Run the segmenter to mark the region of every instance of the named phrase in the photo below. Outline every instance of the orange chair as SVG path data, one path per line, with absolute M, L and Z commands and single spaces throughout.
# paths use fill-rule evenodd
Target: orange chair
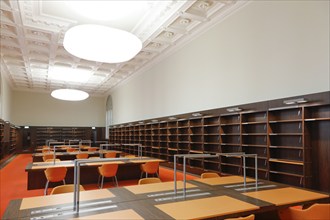
M 250 215 L 245 217 L 232 218 L 228 218 L 224 220 L 254 220 L 255 219 L 255 215 L 253 214 Z
M 45 162 L 50 159 L 54 159 L 54 154 L 44 154 L 43 159 L 44 163 Z M 56 157 L 56 156 L 55 155 L 55 157 Z
M 47 191 L 49 183 L 50 182 L 58 182 L 63 181 L 64 186 L 65 184 L 65 179 L 67 171 L 67 168 L 65 167 L 50 167 L 52 168 L 47 168 L 44 172 L 47 180 L 44 192 L 44 195 L 47 195 Z
M 43 148 L 42 151 L 43 154 L 49 153 L 53 152 L 49 149 L 51 148 Z
M 211 178 L 220 177 L 218 173 L 212 172 L 205 172 L 207 173 L 202 173 L 201 176 L 202 179 L 207 178 Z
M 65 151 L 69 152 L 73 152 L 78 151 L 74 148 L 67 148 L 67 150 Z
M 79 159 L 86 159 L 90 156 L 89 155 L 88 153 L 80 153 L 76 155 L 76 158 Z
M 109 152 L 107 153 L 106 153 L 104 157 L 107 158 L 115 158 L 117 154 L 116 152 Z
M 314 204 L 308 208 L 304 209 L 298 209 L 293 207 L 285 208 L 287 209 L 282 209 L 278 211 L 279 218 L 282 220 L 321 220 L 330 219 L 330 204 L 321 204 L 315 203 L 317 204 Z
M 67 184 L 69 185 L 64 185 L 58 186 L 53 188 L 50 194 L 50 195 L 57 194 L 65 193 L 74 192 L 74 184 Z M 81 184 L 80 187 L 80 191 L 85 191 L 84 187 Z
M 94 152 L 98 150 L 98 148 L 96 147 L 92 147 L 88 148 L 89 153 L 90 152 Z
M 152 175 L 156 174 L 159 179 L 158 168 L 159 170 L 159 162 L 157 161 L 158 162 L 152 161 L 149 162 L 144 163 L 146 164 L 142 164 L 140 165 L 141 173 L 140 180 L 142 177 L 144 172 L 145 174 L 146 172 L 146 177 L 148 177 L 148 174 L 152 174 Z
M 116 185 L 118 188 L 118 183 L 116 175 L 118 168 L 118 164 L 103 164 L 102 166 L 98 167 L 99 176 L 98 180 L 98 184 L 99 186 L 100 178 L 101 177 L 102 177 L 101 182 L 101 186 L 98 188 L 103 188 L 104 177 L 110 177 L 114 178 Z
M 158 178 L 153 177 L 151 178 L 145 178 L 141 179 L 138 181 L 138 185 L 146 184 L 157 183 L 161 183 L 161 180 Z

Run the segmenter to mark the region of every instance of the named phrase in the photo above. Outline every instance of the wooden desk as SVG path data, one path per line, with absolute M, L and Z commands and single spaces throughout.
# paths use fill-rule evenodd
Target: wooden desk
M 104 163 L 115 163 L 119 164 L 117 175 L 117 180 L 123 180 L 134 179 L 139 180 L 141 172 L 140 168 L 140 164 L 144 163 L 148 161 L 155 161 L 164 162 L 164 160 L 153 158 L 144 157 L 139 160 L 132 161 L 130 160 L 123 162 L 118 161 L 114 162 L 106 162 L 94 163 L 83 165 L 81 167 L 80 184 L 86 184 L 97 183 L 99 175 L 97 169 L 97 167 L 102 165 Z M 44 172 L 44 170 L 49 167 L 67 167 L 67 174 L 65 179 L 67 184 L 73 183 L 74 179 L 74 161 L 62 161 L 54 163 L 55 165 L 51 162 L 37 162 L 28 164 L 25 170 L 28 174 L 28 179 L 27 190 L 40 189 L 44 188 L 47 181 Z M 54 187 L 58 183 L 50 183 L 48 187 Z M 105 181 L 109 181 L 112 179 L 105 179 Z
M 329 194 L 320 193 L 267 181 L 263 181 L 258 189 L 240 191 L 238 187 L 242 182 L 234 182 L 232 177 L 220 177 L 217 185 L 211 185 L 199 180 L 192 180 L 187 182 L 188 190 L 186 198 L 182 198 L 180 192 L 175 196 L 173 192 L 174 183 L 170 182 L 114 188 L 100 190 L 86 191 L 81 192 L 80 213 L 77 214 L 72 211 L 73 193 L 48 196 L 44 196 L 15 200 L 11 201 L 3 217 L 14 219 L 33 219 L 43 216 L 47 219 L 59 218 L 66 219 L 91 219 L 93 218 L 104 219 L 202 219 L 216 217 L 220 219 L 248 215 L 252 213 L 259 215 L 264 213 L 275 212 L 280 208 L 287 207 L 292 205 L 313 203 L 316 202 L 329 202 Z M 285 201 L 276 199 L 278 193 L 288 196 Z M 182 182 L 179 181 L 177 186 L 182 187 Z M 262 188 L 262 186 L 272 186 L 268 188 Z M 223 182 L 231 182 L 230 184 Z
M 120 151 L 109 150 L 105 150 L 101 152 L 97 151 L 91 152 L 86 151 L 80 152 L 77 151 L 73 152 L 56 152 L 56 158 L 61 160 L 72 160 L 76 159 L 76 155 L 80 153 L 85 153 L 89 154 L 89 157 L 100 157 L 100 154 L 104 155 L 105 154 L 109 152 L 116 152 L 116 157 L 119 157 L 122 152 Z M 44 154 L 42 153 L 34 153 L 33 155 L 32 153 L 33 162 L 43 162 L 43 158 Z

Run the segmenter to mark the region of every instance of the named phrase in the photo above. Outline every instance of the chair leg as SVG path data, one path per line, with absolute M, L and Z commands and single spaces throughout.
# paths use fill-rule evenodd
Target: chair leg
M 157 177 L 160 178 L 158 172 L 156 172 Z
M 140 178 L 141 180 L 143 176 L 143 172 L 141 172 Z
M 100 188 L 100 179 L 101 175 L 99 175 L 98 178 L 97 186 Z
M 44 195 L 47 195 L 47 191 L 49 183 L 48 179 L 45 186 Z
M 118 183 L 117 178 L 115 175 L 114 177 L 116 185 L 116 187 L 118 187 Z
M 101 190 L 103 188 L 104 176 L 102 176 L 101 183 L 101 188 L 100 186 Z
M 63 179 L 63 184 L 66 185 L 65 179 Z

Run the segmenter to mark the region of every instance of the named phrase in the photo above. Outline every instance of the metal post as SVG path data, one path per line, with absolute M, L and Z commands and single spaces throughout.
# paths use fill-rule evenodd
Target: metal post
M 258 168 L 257 157 L 257 153 L 255 156 L 255 173 L 256 185 L 256 189 L 258 186 Z
M 56 155 L 56 146 L 54 144 L 54 148 L 53 161 L 53 165 L 55 165 Z
M 185 199 L 186 195 L 186 156 L 183 156 L 183 196 Z
M 76 158 L 74 161 L 74 203 L 73 210 L 77 212 L 78 214 L 79 210 L 77 210 L 78 204 L 78 200 L 77 196 L 78 192 L 77 194 L 78 190 L 77 178 L 78 174 L 77 176 L 78 170 L 78 161 Z
M 243 159 L 243 168 L 244 182 L 244 187 L 246 187 L 246 159 L 245 155 L 242 155 Z
M 176 196 L 177 192 L 177 179 L 176 170 L 177 172 L 176 163 L 176 155 L 174 155 L 174 192 Z

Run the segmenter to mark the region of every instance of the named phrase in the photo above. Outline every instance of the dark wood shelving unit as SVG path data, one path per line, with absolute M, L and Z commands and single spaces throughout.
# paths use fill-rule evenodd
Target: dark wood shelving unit
M 93 140 L 92 129 L 91 127 L 64 127 L 38 126 L 30 126 L 31 137 L 32 147 L 34 148 L 38 146 L 42 146 L 45 145 L 47 140 L 52 140 L 56 141 L 63 142 L 66 144 L 69 144 L 69 140 Z
M 172 117 L 177 119 L 160 118 L 154 119 L 150 123 L 140 122 L 112 126 L 109 131 L 111 143 L 126 144 L 143 144 L 143 155 L 157 157 L 168 161 L 169 166 L 173 166 L 174 154 L 225 153 L 243 152 L 258 155 L 258 178 L 270 180 L 297 186 L 330 192 L 330 174 L 323 172 L 330 169 L 329 161 L 330 157 L 329 153 L 330 139 L 329 135 L 330 125 L 330 93 L 322 93 L 303 96 L 309 99 L 308 103 L 287 106 L 283 103 L 283 99 L 248 104 L 240 106 L 244 111 L 239 112 L 227 113 L 225 108 L 201 112 L 201 116 L 193 117 L 187 115 L 179 115 Z M 226 174 L 243 175 L 243 162 L 241 157 L 229 157 L 221 156 L 220 158 L 188 159 L 187 166 L 191 172 L 200 173 L 206 171 L 211 171 Z M 246 158 L 247 176 L 255 177 L 255 163 L 254 158 Z M 183 161 L 180 157 L 177 162 L 182 165 Z

